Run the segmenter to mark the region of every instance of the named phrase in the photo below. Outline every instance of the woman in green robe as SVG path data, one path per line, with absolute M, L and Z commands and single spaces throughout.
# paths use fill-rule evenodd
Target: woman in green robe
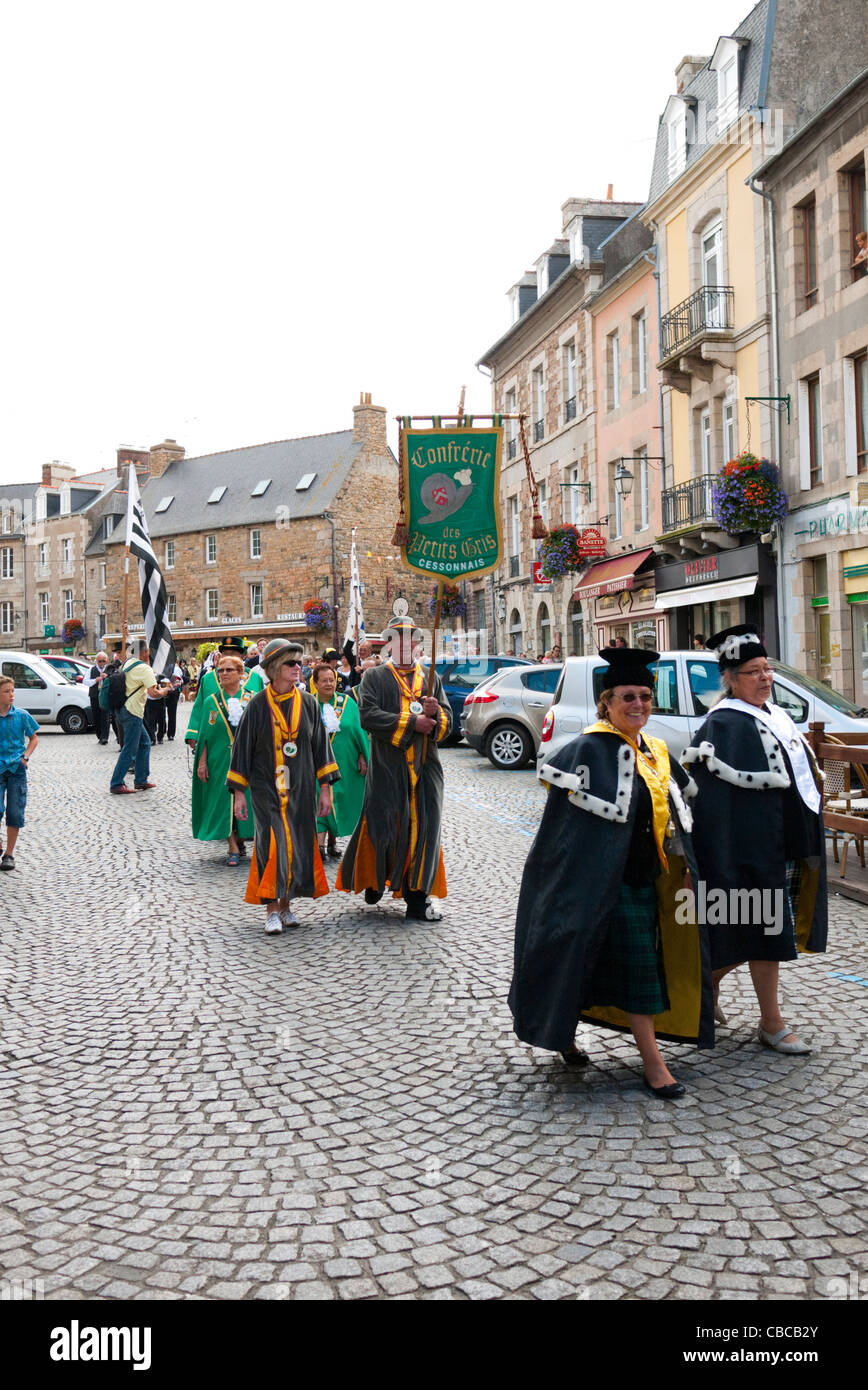
M 210 694 L 202 685 L 193 709 L 186 737 L 187 742 L 195 745 L 192 797 L 192 821 L 194 838 L 207 841 L 228 839 L 227 865 L 236 867 L 244 853 L 244 840 L 254 838 L 254 826 L 248 793 L 246 819 L 239 821 L 234 816 L 232 795 L 226 784 L 235 732 L 248 701 L 259 688 L 259 681 L 252 684 L 239 656 L 223 656 L 220 661 L 217 680 L 210 686 Z
M 322 852 L 328 836 L 327 855 L 331 858 L 340 858 L 335 836 L 351 834 L 359 820 L 363 801 L 369 754 L 369 737 L 361 727 L 358 706 L 349 692 L 336 692 L 336 672 L 324 661 L 316 664 L 311 677 L 311 691 L 319 701 L 322 720 L 331 739 L 332 752 L 340 772 L 340 780 L 333 785 L 333 810 L 328 818 L 317 818 L 318 841 Z

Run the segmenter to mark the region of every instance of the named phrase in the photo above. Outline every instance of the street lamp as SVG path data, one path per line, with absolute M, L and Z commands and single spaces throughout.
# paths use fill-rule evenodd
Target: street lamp
M 614 481 L 616 492 L 622 497 L 629 496 L 632 490 L 634 476 L 625 466 L 623 458 L 619 460 L 614 477 Z

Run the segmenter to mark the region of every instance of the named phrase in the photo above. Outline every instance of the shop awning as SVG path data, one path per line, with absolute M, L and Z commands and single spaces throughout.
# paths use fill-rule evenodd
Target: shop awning
M 733 580 L 695 585 L 684 589 L 668 591 L 658 595 L 655 605 L 655 610 L 666 610 L 679 607 L 745 597 L 754 593 L 758 582 L 757 575 Z
M 636 572 L 653 553 L 651 547 L 633 553 L 609 559 L 594 565 L 588 570 L 582 582 L 574 591 L 573 598 L 579 600 L 595 598 L 600 595 L 632 589 L 635 583 Z

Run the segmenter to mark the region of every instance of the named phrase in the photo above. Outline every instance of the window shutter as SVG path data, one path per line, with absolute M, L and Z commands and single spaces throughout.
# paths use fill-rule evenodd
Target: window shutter
M 853 358 L 845 357 L 843 361 L 844 430 L 845 471 L 847 476 L 856 476 L 858 470 L 857 447 L 855 365 Z
M 800 489 L 805 490 L 810 490 L 810 434 L 809 411 L 809 390 L 807 381 L 798 381 L 799 442 L 799 467 Z

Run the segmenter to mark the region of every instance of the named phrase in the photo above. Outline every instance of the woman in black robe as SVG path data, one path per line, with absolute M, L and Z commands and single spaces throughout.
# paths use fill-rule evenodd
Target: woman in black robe
M 332 810 L 331 783 L 340 778 L 316 698 L 298 688 L 301 649 L 285 639 L 275 639 L 265 647 L 261 661 L 271 684 L 252 697 L 236 731 L 227 783 L 234 794 L 236 818 L 245 813 L 244 789 L 249 788 L 255 824 L 255 851 L 252 857 L 245 901 L 266 906 L 266 934 L 279 934 L 284 927 L 298 925 L 289 903 L 292 898 L 321 896 L 329 891 L 317 842 L 316 816 L 328 816 Z
M 672 1077 L 656 1043 L 661 1038 L 713 1046 L 712 992 L 709 955 L 704 930 L 685 911 L 694 864 L 690 839 L 691 816 L 685 800 L 695 789 L 684 770 L 670 761 L 665 741 L 640 734 L 650 714 L 654 679 L 646 664 L 658 654 L 636 649 L 607 649 L 600 654 L 611 663 L 598 707 L 599 720 L 557 752 L 538 774 L 549 790 L 544 816 L 524 869 L 516 922 L 514 974 L 509 997 L 517 1037 L 535 1046 L 561 1051 L 568 1065 L 584 1065 L 589 1059 L 574 1046 L 578 1020 L 633 1032 L 642 1057 L 645 1085 L 658 1097 L 675 1100 L 685 1088 Z
M 825 952 L 827 932 L 826 864 L 819 778 L 812 752 L 786 711 L 770 703 L 774 673 L 755 625 L 735 625 L 708 640 L 707 647 L 716 652 L 727 695 L 712 710 L 681 759 L 691 770 L 699 789 L 694 809 L 694 846 L 708 909 L 717 1019 L 726 1022 L 716 998 L 721 978 L 747 960 L 760 1009 L 759 1042 L 782 1053 L 807 1054 L 811 1048 L 784 1024 L 779 1005 L 779 963 L 796 959 L 800 952 Z

